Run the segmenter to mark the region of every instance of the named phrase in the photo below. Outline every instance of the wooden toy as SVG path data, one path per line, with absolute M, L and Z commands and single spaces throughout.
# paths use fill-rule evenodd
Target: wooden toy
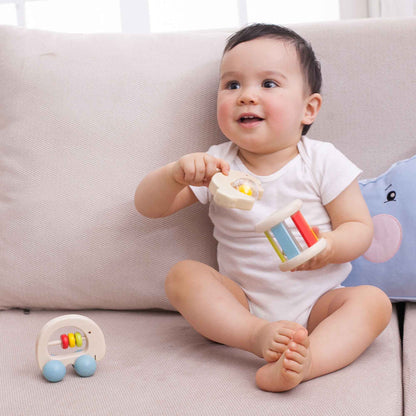
M 220 172 L 216 173 L 212 178 L 209 186 L 209 190 L 213 195 L 215 203 L 226 208 L 236 208 L 244 210 L 251 210 L 256 200 L 261 199 L 263 193 L 263 189 L 259 180 L 251 175 L 237 171 L 230 171 L 229 175 L 225 175 Z
M 38 336 L 36 344 L 36 356 L 39 367 L 46 379 L 51 382 L 57 382 L 62 380 L 66 373 L 66 365 L 72 364 L 77 374 L 83 377 L 87 377 L 94 374 L 96 367 L 96 362 L 104 357 L 105 353 L 105 342 L 103 333 L 100 328 L 94 321 L 87 317 L 75 314 L 70 314 L 57 317 L 47 322 L 41 330 Z M 60 334 L 60 339 L 50 340 L 59 330 L 65 328 L 70 328 L 72 332 Z M 50 351 L 59 346 L 62 351 L 60 354 L 55 354 Z
M 300 211 L 302 205 L 302 201 L 298 199 L 293 202 L 282 209 L 274 213 L 264 220 L 256 225 L 256 232 L 264 232 L 268 240 L 276 252 L 282 263 L 279 267 L 281 271 L 289 271 L 299 266 L 318 254 L 326 247 L 326 239 L 318 239 L 312 229 L 308 224 Z M 285 222 L 290 217 L 306 244 L 307 248 L 303 250 L 301 245 L 293 235 Z

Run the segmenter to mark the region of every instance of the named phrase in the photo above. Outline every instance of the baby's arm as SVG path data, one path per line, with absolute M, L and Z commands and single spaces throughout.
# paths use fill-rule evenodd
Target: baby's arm
M 137 210 L 143 215 L 152 218 L 165 217 L 179 210 L 196 202 L 197 198 L 189 187 L 189 185 L 198 186 L 208 186 L 212 177 L 216 172 L 220 171 L 225 174 L 229 174 L 229 166 L 226 161 L 204 153 L 192 153 L 184 156 L 177 161 L 164 166 L 149 174 L 142 180 L 137 189 L 135 195 L 135 205 Z
M 295 270 L 311 270 L 320 268 L 332 263 L 342 263 L 351 261 L 363 254 L 369 247 L 371 243 L 373 235 L 373 226 L 371 217 L 365 201 L 362 195 L 357 181 L 354 181 L 337 197 L 327 205 L 325 207 L 330 217 L 333 231 L 325 233 L 318 233 L 320 237 L 326 238 L 327 242 L 327 247 L 323 252 Z

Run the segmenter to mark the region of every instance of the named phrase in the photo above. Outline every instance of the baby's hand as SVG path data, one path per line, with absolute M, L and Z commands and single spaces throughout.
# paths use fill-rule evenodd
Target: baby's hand
M 227 176 L 230 170 L 229 164 L 225 161 L 205 153 L 192 153 L 184 156 L 175 163 L 172 168 L 172 173 L 174 180 L 178 183 L 183 185 L 204 186 L 208 186 L 214 174 L 220 171 Z
M 324 250 L 314 257 L 296 268 L 291 270 L 292 272 L 296 271 L 300 271 L 315 270 L 326 266 L 331 263 L 332 253 L 333 253 L 334 245 L 333 240 L 331 236 L 331 232 L 321 234 L 317 227 L 312 227 L 314 232 L 318 238 L 326 238 L 326 246 Z

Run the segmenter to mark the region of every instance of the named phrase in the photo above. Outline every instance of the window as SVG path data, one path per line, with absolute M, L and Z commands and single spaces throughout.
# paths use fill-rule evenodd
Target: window
M 16 6 L 13 4 L 4 4 L 0 3 L 0 24 L 9 25 L 17 25 L 18 21 L 17 20 Z
M 249 22 L 257 22 L 270 23 L 287 24 L 318 21 L 337 20 L 340 18 L 340 13 L 339 2 L 336 0 L 315 0 L 311 1 L 295 0 L 247 0 L 247 14 Z
M 342 18 L 369 17 L 376 6 L 382 9 L 384 15 L 394 6 L 401 14 L 403 7 L 398 5 L 406 4 L 408 9 L 416 6 L 416 0 L 267 0 L 0 0 L 0 24 L 8 24 L 40 29 L 67 32 L 117 32 L 138 33 L 220 29 L 234 30 L 247 23 L 258 22 L 287 24 L 316 21 L 335 20 Z
M 240 27 L 239 18 L 238 1 L 216 0 L 201 1 L 189 0 L 149 0 L 150 28 L 152 32 L 165 32 L 191 30 L 199 30 L 212 29 L 231 28 Z
M 25 5 L 26 9 L 26 27 L 48 30 L 66 32 L 121 32 L 121 26 L 119 0 L 37 0 L 35 1 L 27 1 Z

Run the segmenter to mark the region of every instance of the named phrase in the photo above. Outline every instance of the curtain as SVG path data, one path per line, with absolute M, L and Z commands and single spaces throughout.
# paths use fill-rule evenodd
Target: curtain
M 415 16 L 416 0 L 368 0 L 368 7 L 369 17 L 398 17 Z

